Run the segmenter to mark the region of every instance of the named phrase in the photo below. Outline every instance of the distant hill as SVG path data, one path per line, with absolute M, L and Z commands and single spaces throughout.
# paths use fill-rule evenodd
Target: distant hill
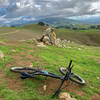
M 100 24 L 100 16 L 97 16 L 93 17 L 85 18 L 77 20 L 78 21 L 80 21 L 84 24 Z
M 62 18 L 52 17 L 51 18 L 47 18 L 39 20 L 40 21 L 41 21 L 54 26 L 63 26 L 71 24 L 79 24 L 81 22 L 79 21 L 78 21 L 66 18 Z
M 13 26 L 11 27 L 22 26 L 29 24 L 32 24 L 40 22 L 43 22 L 50 25 L 55 26 L 64 26 L 70 24 L 75 24 L 80 23 L 80 21 L 76 21 L 71 19 L 65 18 L 67 19 L 63 18 L 52 17 L 41 19 L 35 19 L 29 16 L 22 16 L 13 20 L 10 20 L 7 22 L 2 21 L 0 22 L 1 26 L 8 27 Z
M 36 17 L 36 19 L 31 16 L 21 16 L 21 17 L 13 19 L 7 19 L 10 21 L 5 22 L 7 21 L 0 21 L 1 26 L 0 24 L 0 26 L 6 27 L 10 27 L 10 26 L 14 27 L 19 26 L 23 26 L 29 24 L 35 24 L 39 22 L 43 22 L 47 24 L 51 25 L 55 27 L 62 27 L 67 25 L 78 24 L 100 24 L 100 17 L 93 17 L 81 19 L 76 19 L 78 20 L 74 19 L 76 20 L 72 19 L 59 17 L 50 17 L 42 19 L 37 19 Z

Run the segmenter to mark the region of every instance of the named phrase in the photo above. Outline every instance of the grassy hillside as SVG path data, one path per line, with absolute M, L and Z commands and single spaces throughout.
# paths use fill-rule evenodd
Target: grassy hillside
M 88 30 L 74 30 L 61 28 L 60 29 L 56 29 L 55 32 L 56 33 L 58 38 L 60 38 L 70 40 L 77 43 L 88 45 L 93 45 L 100 46 L 100 30 L 90 30 L 92 29 Z M 35 25 L 30 25 L 22 27 L 23 29 L 27 30 L 31 31 L 30 30 L 34 33 L 43 34 L 44 29 L 46 29 L 46 27 L 41 26 L 37 25 L 33 24 Z
M 60 28 L 61 29 L 56 29 L 55 31 L 57 35 L 58 39 L 59 38 L 70 40 L 77 43 L 88 45 L 100 46 L 100 30 L 75 30 Z M 5 28 L 0 28 L 0 37 L 1 39 L 14 40 L 25 40 L 34 38 L 41 37 L 41 36 L 46 28 L 46 27 L 35 24 L 30 24 L 32 25 L 22 26 L 24 27 L 10 28 L 11 27 Z
M 42 33 L 43 35 L 43 30 L 46 28 L 38 25 L 32 24 L 33 25 L 29 25 L 22 27 L 1 27 L 0 30 L 0 39 L 4 39 L 7 40 L 5 39 L 10 40 L 25 40 L 29 39 L 36 38 L 39 36 L 41 36 Z
M 100 48 L 100 30 L 92 30 L 76 31 L 65 29 L 56 29 L 55 31 L 57 35 L 58 38 L 65 39 L 69 40 L 74 42 L 67 42 L 67 48 L 60 48 L 52 46 L 44 47 L 46 48 L 40 47 L 39 47 L 31 40 L 29 39 L 40 37 L 43 33 L 43 31 L 46 27 L 41 26 L 37 25 L 33 24 L 35 25 L 30 25 L 21 27 L 13 28 L 10 27 L 6 28 L 0 28 L 0 50 L 4 53 L 5 57 L 4 59 L 0 59 L 0 100 L 51 100 L 52 95 L 60 84 L 60 81 L 55 79 L 50 78 L 46 79 L 45 77 L 39 76 L 33 79 L 26 79 L 24 80 L 20 79 L 20 75 L 12 72 L 10 72 L 10 68 L 14 66 L 28 66 L 39 67 L 42 69 L 53 72 L 57 74 L 61 75 L 58 69 L 62 66 L 66 67 L 71 59 L 73 60 L 74 67 L 72 71 L 79 75 L 86 81 L 86 85 L 82 86 L 76 84 L 72 82 L 65 82 L 64 86 L 62 90 L 63 91 L 68 92 L 72 96 L 78 100 L 100 100 Z M 44 84 L 45 85 L 47 86 L 47 90 L 45 92 L 43 89 Z M 57 96 L 54 100 L 60 100 Z M 24 40 L 26 41 L 21 41 Z M 87 46 L 90 45 L 92 46 Z
M 60 83 L 60 82 L 61 81 L 50 78 L 46 79 L 45 77 L 39 76 L 33 79 L 28 79 L 22 80 L 18 74 L 11 72 L 10 73 L 10 68 L 14 66 L 28 66 L 33 65 L 33 67 L 41 67 L 41 68 L 55 73 L 61 75 L 58 69 L 62 66 L 66 67 L 71 59 L 73 60 L 74 68 L 73 67 L 73 72 L 77 73 L 79 75 L 86 81 L 86 85 L 82 86 L 76 84 L 71 82 L 66 82 L 63 89 L 61 90 L 70 93 L 71 95 L 72 96 L 78 100 L 99 100 L 100 96 L 100 51 L 100 47 L 92 47 L 94 46 L 89 47 L 87 46 L 81 45 L 74 43 L 67 43 L 67 48 L 59 48 L 51 46 L 45 47 L 46 48 L 40 47 L 38 47 L 33 43 L 29 40 L 28 40 L 24 42 L 20 42 L 16 41 L 17 42 L 11 41 L 7 41 L 7 40 L 2 43 L 0 43 L 0 50 L 3 51 L 3 52 L 5 56 L 4 60 L 2 59 L 0 59 L 0 99 L 3 100 L 51 100 L 51 97 L 55 90 L 56 90 Z M 43 86 L 46 85 L 47 85 L 47 90 L 45 91 L 43 91 Z M 56 98 L 52 100 L 61 100 L 57 98 L 59 97 Z
M 100 46 L 100 30 L 75 30 L 67 29 L 61 28 L 63 29 L 57 29 L 56 31 L 56 35 L 57 33 L 58 37 L 60 37 L 64 39 L 70 40 L 75 42 L 87 45 L 95 45 Z

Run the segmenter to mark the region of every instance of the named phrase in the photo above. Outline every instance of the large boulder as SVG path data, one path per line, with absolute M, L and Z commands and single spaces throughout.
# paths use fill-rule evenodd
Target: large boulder
M 66 46 L 67 40 L 62 40 L 59 38 L 56 39 L 56 43 L 54 44 L 51 43 L 49 36 L 48 36 L 44 34 L 43 35 L 40 39 L 37 39 L 38 42 L 41 42 L 45 44 L 46 45 L 54 45 L 58 47 L 65 48 L 66 48 Z
M 45 44 L 50 45 L 51 45 L 50 40 L 48 36 L 44 36 L 43 41 Z

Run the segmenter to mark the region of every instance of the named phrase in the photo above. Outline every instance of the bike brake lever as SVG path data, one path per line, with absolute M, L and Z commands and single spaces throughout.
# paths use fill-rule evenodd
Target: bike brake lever
M 70 74 L 72 69 L 74 66 L 74 65 L 72 65 L 69 70 Z
M 71 71 L 74 66 L 73 64 L 71 67 Z

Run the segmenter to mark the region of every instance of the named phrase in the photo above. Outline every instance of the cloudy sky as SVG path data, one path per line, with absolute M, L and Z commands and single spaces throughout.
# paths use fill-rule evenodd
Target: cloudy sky
M 20 18 L 22 16 L 32 16 L 33 20 L 37 18 L 40 19 L 38 18 L 53 17 L 69 17 L 76 16 L 73 18 L 77 18 L 77 16 L 88 17 L 93 16 L 91 15 L 95 16 L 99 16 L 100 14 L 100 0 L 0 0 L 0 20 L 4 21 L 8 19 L 12 19 L 14 20 Z

